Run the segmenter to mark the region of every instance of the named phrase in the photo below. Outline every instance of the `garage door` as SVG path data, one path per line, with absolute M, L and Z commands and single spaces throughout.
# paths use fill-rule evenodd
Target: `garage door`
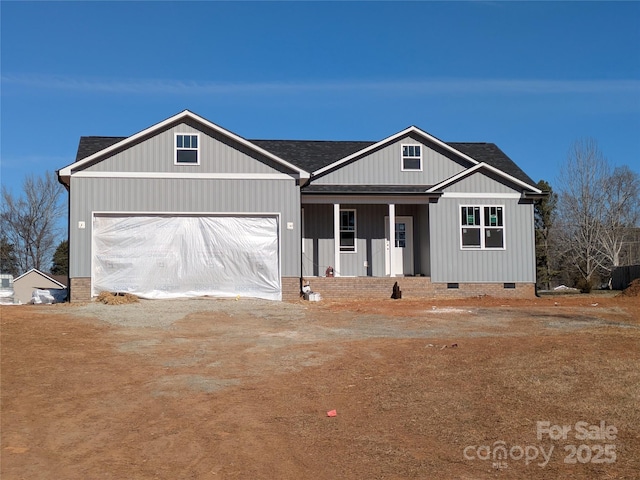
M 154 216 L 95 215 L 93 223 L 93 242 L 92 293 L 97 296 L 101 291 L 126 292 L 150 299 L 206 296 L 234 297 L 239 295 L 274 300 L 281 300 L 278 224 L 277 216 Z

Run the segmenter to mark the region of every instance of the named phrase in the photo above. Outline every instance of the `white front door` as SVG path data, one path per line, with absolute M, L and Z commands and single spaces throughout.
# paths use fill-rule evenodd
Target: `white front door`
M 386 256 L 386 275 L 390 275 L 390 263 L 393 265 L 394 275 L 399 276 L 414 275 L 413 254 L 413 217 L 407 216 L 399 216 L 395 218 L 395 237 L 392 242 L 390 238 L 389 225 L 389 217 L 385 217 Z M 394 261 L 390 262 L 392 254 Z

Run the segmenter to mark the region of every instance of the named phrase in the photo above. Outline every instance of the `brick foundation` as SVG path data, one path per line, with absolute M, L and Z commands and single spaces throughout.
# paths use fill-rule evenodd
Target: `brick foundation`
M 447 288 L 447 283 L 432 283 L 429 277 L 338 277 L 334 278 L 322 277 L 308 277 L 312 291 L 320 294 L 323 299 L 330 300 L 335 299 L 368 298 L 375 299 L 390 298 L 394 283 L 397 281 L 402 292 L 403 298 L 455 298 L 488 295 L 501 298 L 530 298 L 536 295 L 534 284 L 524 283 L 516 283 L 514 288 L 505 288 L 503 283 L 460 283 L 458 288 Z M 91 301 L 91 279 L 87 277 L 70 278 L 70 302 L 82 302 Z M 300 279 L 296 277 L 282 277 L 282 299 L 289 302 L 300 300 Z
M 70 278 L 70 302 L 85 302 L 91 300 L 91 277 L 78 277 L 76 278 Z
M 504 283 L 460 283 L 458 288 L 448 288 L 448 283 L 432 283 L 429 277 L 338 277 L 334 278 L 322 277 L 308 277 L 312 291 L 320 294 L 322 299 L 332 300 L 356 298 L 369 298 L 373 299 L 390 298 L 394 283 L 397 281 L 402 293 L 403 298 L 456 298 L 486 295 L 501 298 L 530 298 L 535 296 L 535 285 L 531 283 L 516 283 L 514 288 L 504 288 Z M 291 295 L 284 295 L 285 282 L 283 278 L 283 299 L 288 300 Z

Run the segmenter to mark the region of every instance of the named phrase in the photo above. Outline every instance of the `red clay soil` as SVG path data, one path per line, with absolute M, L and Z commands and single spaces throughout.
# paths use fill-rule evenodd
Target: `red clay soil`
M 486 297 L 453 301 L 365 300 L 345 303 L 305 302 L 288 306 L 266 301 L 239 311 L 244 302 L 227 302 L 224 311 L 193 313 L 169 325 L 138 327 L 107 322 L 76 313 L 86 307 L 56 306 L 1 307 L 1 476 L 3 480 L 30 479 L 484 479 L 633 479 L 640 470 L 640 298 L 588 295 L 505 301 Z M 578 439 L 578 421 L 596 429 L 615 427 L 615 438 Z M 566 438 L 537 437 L 538 422 L 571 426 Z M 133 307 L 141 316 L 149 302 L 128 306 L 99 306 L 101 312 L 122 312 Z M 486 458 L 485 447 L 494 448 L 506 444 L 507 458 Z M 551 452 L 545 465 L 540 451 Z

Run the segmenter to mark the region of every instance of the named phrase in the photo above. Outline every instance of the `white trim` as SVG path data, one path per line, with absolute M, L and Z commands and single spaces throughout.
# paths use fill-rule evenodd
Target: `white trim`
M 393 256 L 393 250 L 395 247 L 395 224 L 396 220 L 395 211 L 395 204 L 391 203 L 388 208 L 389 234 L 389 242 L 386 250 L 389 257 L 389 276 L 393 278 L 395 275 L 394 270 L 395 264 Z
M 175 132 L 174 137 L 174 165 L 185 166 L 199 166 L 201 157 L 200 153 L 200 145 L 201 145 L 199 133 L 181 132 Z M 196 151 L 196 163 L 186 162 L 178 162 L 178 150 Z M 188 147 L 190 148 L 182 147 L 178 148 L 177 144 L 177 140 L 178 136 L 185 136 L 196 137 L 197 147 Z
M 477 164 L 470 168 L 462 171 L 455 175 L 435 185 L 426 191 L 428 193 L 432 193 L 438 191 L 447 186 L 481 169 L 486 169 L 510 181 L 528 189 L 536 193 L 542 193 L 542 191 L 490 165 L 483 162 Z
M 237 216 L 258 217 L 262 216 L 266 217 L 281 216 L 281 212 L 247 212 L 243 211 L 239 212 L 226 212 L 222 211 L 214 212 L 190 211 L 189 212 L 173 211 L 118 211 L 92 211 L 92 216 L 161 216 L 165 216 L 169 215 L 174 216 Z
M 417 143 L 403 143 L 399 146 L 401 147 L 400 157 L 401 167 L 401 171 L 406 172 L 423 172 L 423 155 L 424 145 Z M 418 158 L 420 163 L 418 169 L 408 169 L 404 167 L 404 158 L 410 159 L 414 159 Z M 404 147 L 416 147 L 416 146 L 420 148 L 420 153 L 419 157 L 411 156 L 404 156 Z
M 305 208 L 301 207 L 300 226 L 301 248 L 301 253 L 305 254 L 305 222 L 304 209 Z
M 363 196 L 361 195 L 317 195 L 303 194 L 301 197 L 301 204 L 334 204 L 337 202 L 343 204 L 381 204 L 386 205 L 391 202 L 397 204 L 428 204 L 430 198 L 434 198 L 434 195 L 428 196 L 422 194 L 400 195 Z
M 228 179 L 251 180 L 289 180 L 299 177 L 295 174 L 290 175 L 283 173 L 208 173 L 192 172 L 188 173 L 184 172 L 115 172 L 93 171 L 81 171 L 73 174 L 74 177 L 83 178 L 145 178 L 149 179 L 158 178 L 185 179 Z M 196 165 L 194 164 L 183 164 L 186 165 Z
M 392 142 L 402 137 L 411 133 L 415 133 L 423 137 L 429 141 L 450 152 L 470 162 L 475 165 L 479 163 L 478 161 L 459 151 L 442 141 L 420 129 L 414 126 L 411 126 L 401 131 L 355 153 L 313 172 L 313 175 L 319 175 L 327 171 L 335 168 L 352 159 L 365 154 L 384 145 Z
M 32 272 L 34 272 L 38 274 L 48 280 L 58 285 L 62 288 L 67 288 L 67 287 L 58 281 L 52 278 L 46 274 L 35 268 L 33 268 L 19 276 L 13 279 L 13 283 L 15 284 L 15 282 Z
M 502 251 L 506 250 L 506 209 L 504 205 L 470 204 L 458 204 L 458 226 L 460 245 L 460 251 Z M 493 227 L 484 225 L 484 210 L 486 207 L 493 208 L 497 207 L 502 208 L 503 222 L 502 226 Z M 478 207 L 480 210 L 480 225 L 476 226 L 462 226 L 462 207 Z M 502 228 L 502 233 L 503 247 L 486 247 L 484 233 L 487 228 Z M 463 245 L 462 234 L 462 229 L 466 227 L 480 230 L 480 247 L 465 246 Z
M 340 264 L 340 203 L 334 203 L 334 209 L 333 207 L 334 215 L 334 267 L 334 276 L 338 277 L 340 274 L 339 272 L 341 267 Z
M 175 122 L 187 120 L 193 120 L 249 148 L 298 173 L 301 179 L 309 179 L 310 175 L 309 173 L 290 163 L 233 133 L 219 126 L 188 110 L 185 110 L 169 118 L 143 130 L 85 158 L 71 164 L 59 170 L 58 175 L 60 178 L 68 180 L 64 183 L 69 184 L 68 179 L 72 174 L 72 169 L 77 169 L 105 155 L 122 148 L 150 134 L 169 126 Z
M 521 199 L 523 194 L 513 193 L 475 193 L 459 192 L 461 193 L 453 192 L 444 192 L 441 197 L 444 198 L 455 198 L 466 199 L 470 198 L 489 199 Z

